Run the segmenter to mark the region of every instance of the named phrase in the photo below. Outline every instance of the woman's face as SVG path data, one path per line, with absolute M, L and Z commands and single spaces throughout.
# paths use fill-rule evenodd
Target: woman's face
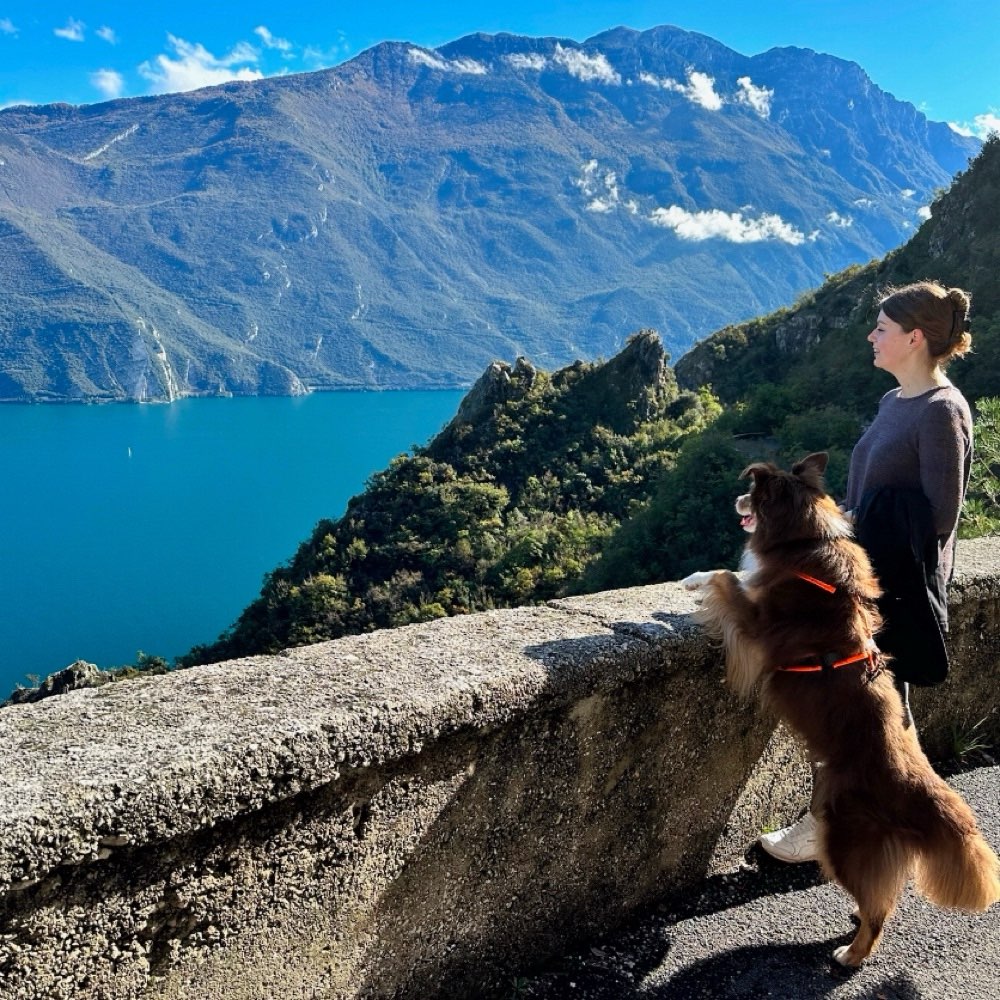
M 913 354 L 913 333 L 907 331 L 880 311 L 874 328 L 866 338 L 874 347 L 874 365 L 892 373 L 900 369 Z

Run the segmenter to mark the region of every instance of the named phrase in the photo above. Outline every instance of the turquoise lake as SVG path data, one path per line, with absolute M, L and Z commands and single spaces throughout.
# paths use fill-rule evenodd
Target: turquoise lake
M 320 393 L 294 398 L 185 399 L 169 405 L 0 405 L 0 700 L 29 675 L 43 676 L 82 658 L 104 667 L 133 662 L 138 650 L 172 659 L 195 644 L 215 639 L 259 592 L 263 575 L 288 559 L 321 517 L 340 517 L 349 498 L 362 490 L 368 476 L 414 445 L 423 445 L 455 414 L 462 391 Z

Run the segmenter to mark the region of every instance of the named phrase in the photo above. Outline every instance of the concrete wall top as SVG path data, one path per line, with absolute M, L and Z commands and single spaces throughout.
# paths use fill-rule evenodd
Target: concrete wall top
M 59 866 L 95 860 L 122 846 L 155 842 L 206 827 L 338 779 L 344 773 L 420 752 L 426 742 L 461 730 L 491 730 L 534 708 L 563 705 L 590 692 L 617 688 L 652 670 L 670 670 L 705 656 L 707 640 L 691 622 L 692 596 L 673 583 L 556 601 L 547 606 L 477 614 L 352 637 L 288 651 L 90 689 L 0 711 L 0 744 L 6 753 L 0 783 L 0 892 L 33 884 Z M 952 600 L 1000 595 L 1000 538 L 961 543 Z

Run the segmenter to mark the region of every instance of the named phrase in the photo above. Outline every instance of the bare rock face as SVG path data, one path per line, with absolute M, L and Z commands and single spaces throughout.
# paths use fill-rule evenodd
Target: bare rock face
M 513 368 L 508 363 L 497 360 L 491 363 L 462 400 L 455 418 L 457 423 L 476 423 L 490 415 L 497 406 L 524 395 L 530 390 L 536 375 L 536 369 L 524 357 L 518 357 Z
M 599 370 L 606 382 L 608 390 L 625 402 L 636 418 L 643 421 L 654 419 L 661 413 L 663 407 L 676 396 L 676 383 L 668 365 L 669 358 L 656 331 L 644 329 L 630 337 L 624 349 Z

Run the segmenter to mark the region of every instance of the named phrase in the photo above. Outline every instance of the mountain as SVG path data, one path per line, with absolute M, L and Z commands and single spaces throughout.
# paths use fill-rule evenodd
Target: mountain
M 313 389 L 439 387 L 469 384 L 494 358 L 526 355 L 552 369 L 579 357 L 612 356 L 638 327 L 657 327 L 675 357 L 710 330 L 775 308 L 849 263 L 880 255 L 906 237 L 935 193 L 979 146 L 877 88 L 853 62 L 789 47 L 747 58 L 702 35 L 663 26 L 640 33 L 620 27 L 580 43 L 564 39 L 474 35 L 432 50 L 386 42 L 331 70 L 90 106 L 17 107 L 0 111 L 0 276 L 6 295 L 0 319 L 0 400 L 170 399 L 189 394 L 299 393 Z
M 425 447 L 397 458 L 350 501 L 342 518 L 321 521 L 288 563 L 267 574 L 261 594 L 217 642 L 193 649 L 184 663 L 210 662 L 458 613 L 533 602 L 563 594 L 600 550 L 604 539 L 644 499 L 681 438 L 706 423 L 712 412 L 700 394 L 678 390 L 658 336 L 648 330 L 632 337 L 617 357 L 602 363 L 579 362 L 550 374 L 519 358 L 515 366 L 493 362 L 464 399 L 454 419 Z
M 1000 238 L 995 221 L 1000 217 L 1000 134 L 994 133 L 971 163 L 930 205 L 930 217 L 904 246 L 865 266 L 853 266 L 830 278 L 794 306 L 744 324 L 728 326 L 699 342 L 674 366 L 679 384 L 690 389 L 708 385 L 728 405 L 770 399 L 766 411 L 749 417 L 757 430 L 771 430 L 787 411 L 808 410 L 818 399 L 826 399 L 860 415 L 870 416 L 880 395 L 893 386 L 890 378 L 871 365 L 870 349 L 865 340 L 875 321 L 875 302 L 884 288 L 927 279 L 964 288 L 972 294 L 973 353 L 951 365 L 949 375 L 971 399 L 1000 394 L 1000 366 L 996 361 L 1000 344 Z M 773 391 L 780 385 L 786 391 L 778 406 Z

